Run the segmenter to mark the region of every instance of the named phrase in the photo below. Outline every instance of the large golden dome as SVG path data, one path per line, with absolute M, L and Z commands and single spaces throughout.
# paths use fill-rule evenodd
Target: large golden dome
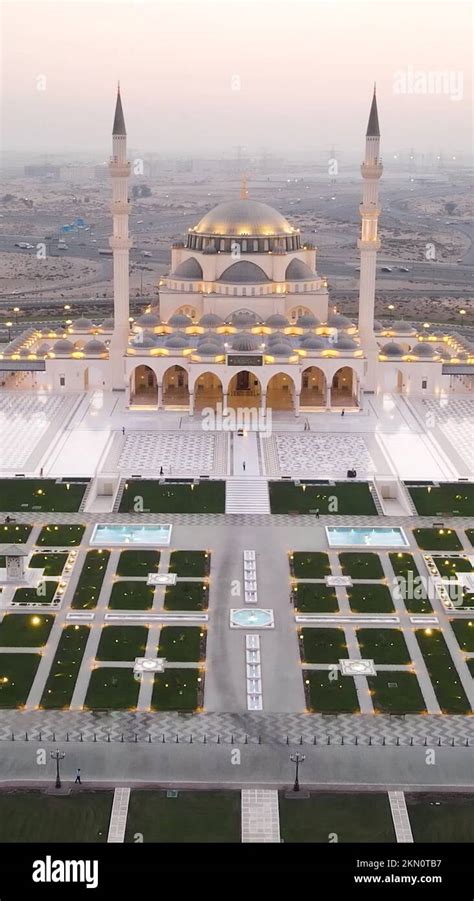
M 206 214 L 191 232 L 200 235 L 217 236 L 221 237 L 250 236 L 268 237 L 275 236 L 290 236 L 296 234 L 296 231 L 280 213 L 269 205 L 253 200 L 241 199 L 219 204 Z

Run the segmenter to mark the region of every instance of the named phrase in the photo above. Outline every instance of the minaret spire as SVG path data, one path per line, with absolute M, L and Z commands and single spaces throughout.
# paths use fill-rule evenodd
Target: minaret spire
M 127 159 L 127 138 L 120 91 L 120 84 L 118 84 L 112 139 L 113 150 L 109 166 L 109 170 L 112 180 L 112 200 L 111 209 L 113 220 L 113 233 L 109 240 L 109 245 L 113 252 L 114 329 L 109 350 L 112 388 L 124 390 L 124 357 L 127 348 L 130 330 L 129 315 L 129 251 L 132 245 L 129 235 L 129 226 L 130 202 L 128 198 L 128 185 L 130 173 L 130 164 Z
M 360 253 L 359 318 L 359 332 L 362 348 L 368 360 L 365 388 L 370 391 L 375 390 L 376 376 L 375 372 L 378 350 L 373 328 L 374 318 L 376 266 L 377 252 L 381 246 L 378 236 L 378 220 L 380 213 L 378 201 L 379 181 L 383 171 L 380 155 L 380 133 L 375 84 L 366 135 L 365 158 L 360 170 L 363 180 L 363 198 L 359 208 L 361 219 L 361 236 L 358 242 Z

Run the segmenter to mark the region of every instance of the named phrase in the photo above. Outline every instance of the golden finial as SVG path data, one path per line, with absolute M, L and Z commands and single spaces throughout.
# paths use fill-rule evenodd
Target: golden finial
M 242 177 L 240 192 L 240 199 L 248 199 L 248 193 L 247 178 L 246 174 L 243 174 Z

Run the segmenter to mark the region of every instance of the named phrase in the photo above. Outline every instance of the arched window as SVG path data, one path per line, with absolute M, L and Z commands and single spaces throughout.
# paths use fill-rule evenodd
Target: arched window
M 253 240 L 253 251 L 257 252 L 258 250 L 258 240 Z
M 269 249 L 269 243 L 268 239 L 264 239 L 264 251 L 268 251 Z
M 247 252 L 247 241 L 248 240 L 244 239 L 242 241 L 242 250 L 243 252 Z

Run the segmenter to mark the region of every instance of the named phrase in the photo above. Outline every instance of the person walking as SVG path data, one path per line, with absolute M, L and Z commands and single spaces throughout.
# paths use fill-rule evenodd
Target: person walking
M 122 435 L 125 436 L 125 427 L 122 427 Z
M 81 779 L 81 771 L 79 767 L 77 770 L 75 781 L 75 784 L 82 784 Z
M 246 469 L 246 463 L 247 462 L 243 461 L 242 466 L 244 473 Z
M 341 417 L 344 417 L 345 413 L 345 410 L 343 409 L 342 408 Z
M 317 508 L 315 512 L 316 518 L 319 519 L 319 508 Z
M 164 471 L 162 466 L 160 466 L 160 476 L 164 475 Z

